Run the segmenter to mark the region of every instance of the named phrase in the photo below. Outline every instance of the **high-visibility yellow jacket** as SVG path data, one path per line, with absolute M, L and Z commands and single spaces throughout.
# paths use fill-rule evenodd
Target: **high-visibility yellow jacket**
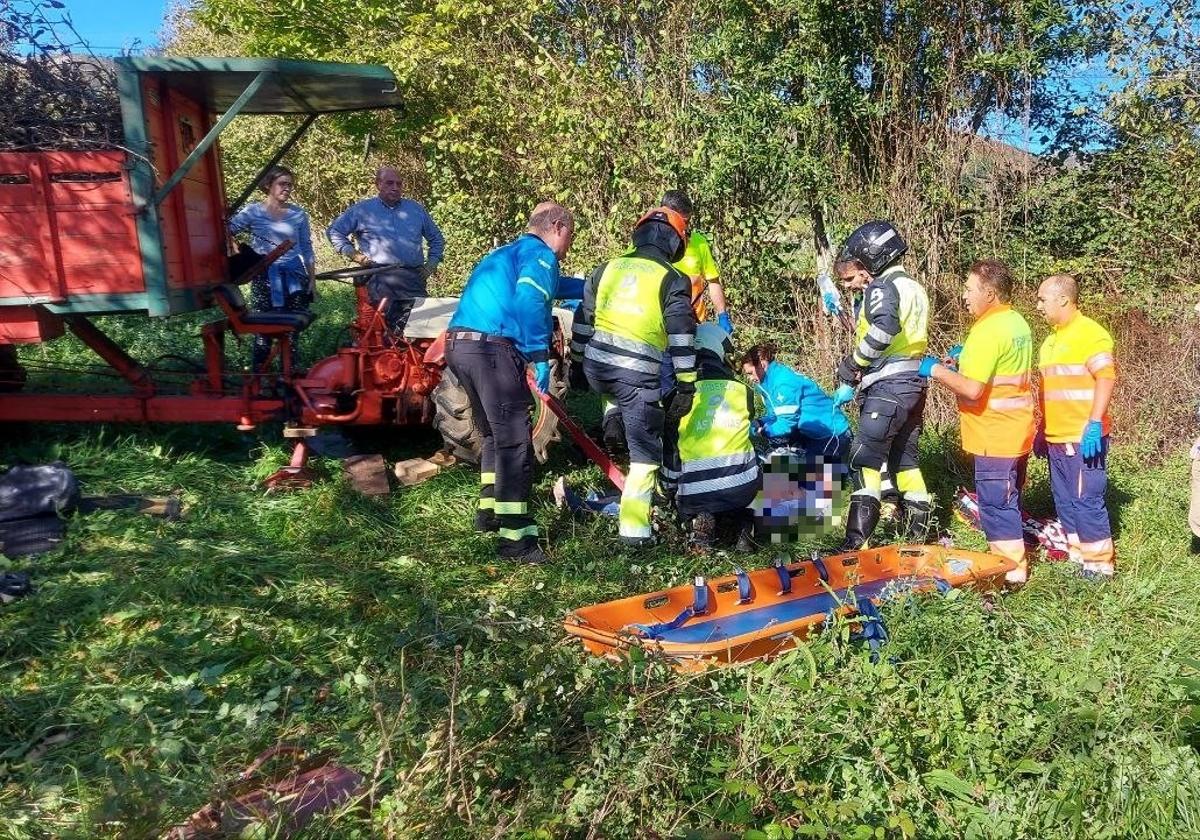
M 895 265 L 885 270 L 866 287 L 858 316 L 855 348 L 839 368 L 839 377 L 847 384 L 855 384 L 847 375 L 856 370 L 861 376 L 858 386 L 863 389 L 887 377 L 904 376 L 919 380 L 917 371 L 927 346 L 928 298 L 924 288 L 907 274 L 902 265 Z
M 573 322 L 571 349 L 575 360 L 585 359 L 637 375 L 642 374 L 658 379 L 662 365 L 669 356 L 677 381 L 694 381 L 696 364 L 694 337 L 697 323 L 692 310 L 688 279 L 675 268 L 641 248 L 599 266 L 585 283 L 583 299 Z
M 985 384 L 984 391 L 976 401 L 958 397 L 963 448 L 970 454 L 1003 457 L 1017 457 L 1030 452 L 1034 435 L 1034 403 L 1031 384 L 1032 340 L 1030 329 L 1025 319 L 1008 305 L 997 305 L 983 314 L 972 327 L 964 343 L 959 362 L 959 374 Z
M 1069 322 L 1057 328 L 1044 340 L 1039 353 L 1038 366 L 1042 379 L 1042 393 L 1046 440 L 1053 443 L 1079 443 L 1084 428 L 1090 419 L 1097 379 L 1116 378 L 1113 339 L 1106 329 L 1092 319 L 1078 313 Z M 1110 433 L 1110 419 L 1106 411 L 1102 419 L 1104 435 Z

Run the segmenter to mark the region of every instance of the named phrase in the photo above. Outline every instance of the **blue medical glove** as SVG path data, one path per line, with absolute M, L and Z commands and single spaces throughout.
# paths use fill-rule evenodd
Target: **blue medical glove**
M 963 344 L 954 344 L 949 350 L 947 355 L 958 365 L 963 348 Z
M 722 312 L 717 314 L 717 322 L 721 329 L 731 336 L 732 336 L 734 329 L 731 320 L 727 312 Z
M 841 308 L 840 303 L 836 294 L 832 292 L 826 292 L 822 294 L 822 303 L 827 314 L 834 316 L 839 316 L 841 312 Z
M 1080 446 L 1080 452 L 1083 458 L 1089 460 L 1099 455 L 1102 448 L 1103 427 L 1101 421 L 1090 420 L 1084 428 Z
M 533 364 L 535 379 L 538 390 L 544 394 L 549 394 L 551 379 L 551 374 L 549 362 L 543 361 Z
M 855 391 L 853 386 L 842 383 L 835 391 L 833 395 L 833 403 L 835 408 L 839 408 L 853 399 Z
M 918 372 L 921 377 L 926 378 L 930 377 L 934 366 L 940 363 L 938 359 L 932 356 L 927 355 L 922 360 Z

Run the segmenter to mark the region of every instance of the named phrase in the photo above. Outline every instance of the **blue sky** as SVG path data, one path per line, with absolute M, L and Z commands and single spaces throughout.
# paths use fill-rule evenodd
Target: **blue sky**
M 67 10 L 81 36 L 86 40 L 97 54 L 116 54 L 127 48 L 137 47 L 139 52 L 157 45 L 165 11 L 172 0 L 65 0 Z

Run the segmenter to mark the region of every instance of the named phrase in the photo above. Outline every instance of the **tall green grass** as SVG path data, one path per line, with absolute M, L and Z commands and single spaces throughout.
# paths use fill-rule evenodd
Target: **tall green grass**
M 335 462 L 319 460 L 315 487 L 287 495 L 263 495 L 255 483 L 287 460 L 271 429 L 247 439 L 228 429 L 47 426 L 6 429 L 0 463 L 62 458 L 78 472 L 87 492 L 181 493 L 189 509 L 179 523 L 116 511 L 74 517 L 66 544 L 47 556 L 3 565 L 32 572 L 37 594 L 0 609 L 0 837 L 146 837 L 199 808 L 258 752 L 280 741 L 296 741 L 363 771 L 371 791 L 361 807 L 324 817 L 309 837 L 567 837 L 1110 838 L 1200 836 L 1200 686 L 1195 659 L 1200 571 L 1185 554 L 1186 455 L 1154 468 L 1116 458 L 1111 474 L 1121 571 L 1113 583 L 1087 584 L 1062 565 L 1040 564 L 1025 590 L 1007 595 L 917 596 L 884 607 L 892 640 L 876 665 L 840 625 L 774 662 L 684 676 L 641 656 L 620 664 L 590 659 L 560 629 L 561 616 L 573 607 L 729 571 L 732 557 L 690 557 L 675 540 L 645 555 L 619 551 L 610 522 L 579 524 L 549 506 L 549 484 L 564 471 L 577 483 L 599 482 L 596 469 L 575 467 L 561 454 L 539 473 L 534 514 L 549 534 L 552 564 L 533 569 L 496 561 L 490 541 L 470 530 L 477 475 L 460 467 L 378 501 L 360 497 L 347 486 Z M 953 437 L 930 433 L 922 455 L 948 525 L 964 544 L 981 547 L 981 539 L 946 516 L 950 495 L 963 474 Z M 432 450 L 434 437 L 398 434 L 382 448 L 392 459 Z M 1034 467 L 1028 502 L 1042 511 L 1049 505 L 1044 468 Z

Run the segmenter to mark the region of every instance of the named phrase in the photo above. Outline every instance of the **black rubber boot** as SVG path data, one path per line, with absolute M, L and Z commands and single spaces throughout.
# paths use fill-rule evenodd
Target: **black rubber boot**
M 926 544 L 930 536 L 932 521 L 932 505 L 929 501 L 910 502 L 905 500 L 904 509 L 906 520 L 906 538 L 908 542 L 915 544 Z
M 846 552 L 860 550 L 873 533 L 879 521 L 881 508 L 881 501 L 873 497 L 862 495 L 853 495 L 848 510 L 846 532 L 840 551 Z
M 1191 539 L 1190 550 L 1191 554 L 1195 556 L 1200 556 L 1200 536 L 1192 535 Z

